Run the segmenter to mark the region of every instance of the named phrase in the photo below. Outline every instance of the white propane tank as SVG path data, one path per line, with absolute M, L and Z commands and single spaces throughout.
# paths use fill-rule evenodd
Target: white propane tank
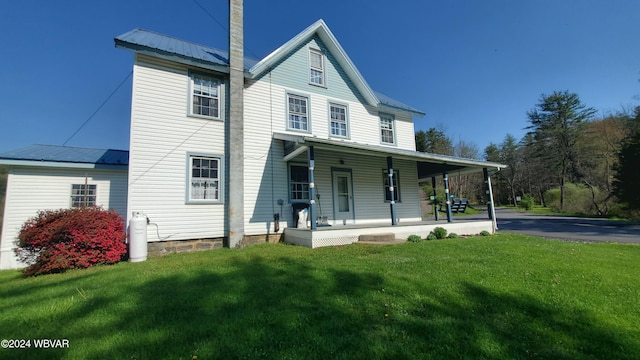
M 147 247 L 147 217 L 141 212 L 135 210 L 132 214 L 133 216 L 130 221 L 129 228 L 129 262 L 141 262 L 146 260 L 148 252 Z

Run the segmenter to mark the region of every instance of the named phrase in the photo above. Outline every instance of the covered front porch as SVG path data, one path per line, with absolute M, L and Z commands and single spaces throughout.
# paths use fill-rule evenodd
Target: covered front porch
M 280 142 L 284 148 L 283 162 L 287 163 L 289 175 L 289 201 L 293 210 L 293 221 L 284 231 L 284 242 L 315 248 L 316 247 L 351 244 L 366 236 L 382 234 L 398 239 L 406 239 L 410 234 L 425 237 L 436 227 L 443 227 L 450 233 L 461 235 L 477 234 L 483 231 L 495 232 L 496 228 L 490 181 L 491 173 L 500 170 L 504 165 L 476 160 L 424 153 L 387 146 L 363 144 L 345 140 L 327 139 L 310 136 L 274 133 L 274 141 Z M 453 221 L 448 180 L 449 173 L 484 173 L 488 210 L 482 218 Z M 419 191 L 422 184 L 428 181 L 434 183 L 441 177 L 444 184 L 447 199 L 442 216 L 436 214 L 432 220 L 425 221 L 421 212 Z M 300 220 L 298 214 L 308 221 Z
M 448 234 L 455 233 L 462 236 L 479 234 L 483 231 L 493 232 L 493 221 L 489 219 L 483 219 L 476 217 L 448 222 L 444 220 L 436 221 L 437 220 L 401 223 L 394 225 L 380 223 L 376 224 L 325 226 L 318 226 L 315 230 L 309 229 L 287 228 L 284 232 L 284 242 L 312 248 L 345 245 L 356 243 L 369 235 L 393 234 L 395 240 L 405 240 L 411 235 L 417 235 L 424 238 L 436 227 L 446 228 Z

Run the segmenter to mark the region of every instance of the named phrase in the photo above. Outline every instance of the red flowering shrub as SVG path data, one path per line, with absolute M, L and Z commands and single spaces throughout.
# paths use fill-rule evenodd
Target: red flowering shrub
M 126 236 L 124 222 L 120 215 L 114 211 L 108 211 L 98 207 L 78 208 L 40 211 L 37 216 L 28 220 L 22 227 L 18 237 L 18 246 L 15 250 L 18 257 L 21 261 L 30 265 L 25 271 L 25 276 L 62 272 L 68 269 L 77 268 L 84 268 L 98 264 L 110 264 L 122 260 L 127 250 L 124 240 Z

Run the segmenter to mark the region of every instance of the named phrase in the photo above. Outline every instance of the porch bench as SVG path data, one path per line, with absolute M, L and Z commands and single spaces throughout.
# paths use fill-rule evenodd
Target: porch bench
M 454 198 L 451 204 L 451 209 L 452 213 L 464 213 L 469 203 L 468 199 L 466 199 Z M 446 204 L 440 204 L 439 207 L 439 211 L 442 212 L 446 212 Z

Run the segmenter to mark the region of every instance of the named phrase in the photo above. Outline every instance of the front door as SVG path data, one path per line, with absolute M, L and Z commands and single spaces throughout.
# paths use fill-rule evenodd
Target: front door
M 354 223 L 353 198 L 353 194 L 351 176 L 351 172 L 345 171 L 333 171 L 333 200 L 334 220 L 336 225 L 343 224 L 349 224 Z

